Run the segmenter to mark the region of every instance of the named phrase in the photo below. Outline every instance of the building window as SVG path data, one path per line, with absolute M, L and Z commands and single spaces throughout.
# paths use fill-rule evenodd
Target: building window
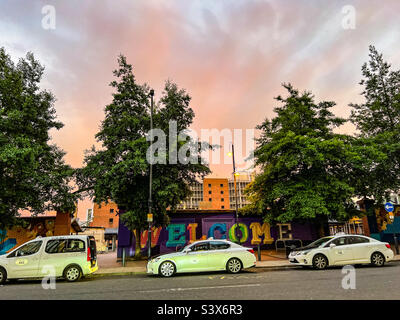
M 224 198 L 221 198 L 221 202 L 224 202 Z
M 223 187 L 223 184 L 220 184 L 220 187 Z
M 114 213 L 114 209 L 110 209 L 110 213 Z
M 212 200 L 212 198 L 209 198 L 209 202 L 213 201 Z
M 208 194 L 211 194 L 212 192 L 213 191 L 208 191 Z
M 113 222 L 113 218 L 110 218 L 109 221 L 110 224 L 114 223 Z
M 211 187 L 211 184 L 208 184 L 208 187 Z
M 222 194 L 224 194 L 224 191 L 219 192 Z
M 222 204 L 221 209 L 224 209 L 224 206 Z

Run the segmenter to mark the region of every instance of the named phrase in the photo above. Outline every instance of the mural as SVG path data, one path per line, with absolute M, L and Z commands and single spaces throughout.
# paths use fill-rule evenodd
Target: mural
M 376 227 L 374 228 L 370 226 L 370 228 L 372 231 L 370 236 L 378 240 L 393 243 L 395 238 L 393 238 L 394 234 L 400 235 L 400 205 L 394 205 L 394 221 L 392 222 L 387 211 L 382 207 L 378 209 L 375 209 Z
M 8 238 L 7 240 L 7 230 L 0 230 L 0 255 L 2 255 L 6 253 L 14 247 L 15 247 L 17 242 L 15 238 Z
M 54 236 L 55 221 L 55 217 L 53 218 L 36 218 L 26 219 L 27 223 L 27 227 L 17 226 L 9 230 L 0 230 L 0 254 L 4 254 L 10 251 L 15 247 L 20 245 L 39 236 L 43 237 L 50 236 Z
M 309 241 L 314 240 L 317 236 L 317 232 L 310 223 L 301 224 L 297 223 L 287 224 L 279 224 L 272 226 L 264 222 L 258 217 L 252 217 L 248 216 L 239 218 L 238 224 L 235 224 L 235 220 L 234 213 L 223 213 L 217 214 L 201 213 L 189 215 L 189 214 L 170 214 L 171 220 L 169 225 L 165 227 L 153 227 L 151 235 L 151 244 L 154 254 L 172 252 L 179 248 L 196 241 L 212 237 L 215 239 L 227 239 L 234 242 L 238 241 L 245 246 L 255 246 L 259 244 L 263 246 L 271 245 L 277 240 L 283 240 L 300 239 L 303 241 Z M 133 256 L 135 249 L 135 234 L 126 228 L 120 220 L 119 230 L 118 249 L 118 257 L 122 255 L 122 248 L 128 248 L 127 252 L 129 256 Z M 144 253 L 148 245 L 148 231 L 146 230 L 141 233 L 140 238 L 141 247 Z M 236 237 L 236 228 L 238 231 L 238 240 Z

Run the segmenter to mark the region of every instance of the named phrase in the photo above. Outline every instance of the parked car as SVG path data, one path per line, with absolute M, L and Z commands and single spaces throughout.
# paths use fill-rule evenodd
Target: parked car
M 385 262 L 393 260 L 394 254 L 389 244 L 366 236 L 358 235 L 348 235 L 344 234 L 340 235 L 330 236 L 319 239 L 305 247 L 297 248 L 290 253 L 288 258 L 290 263 L 303 266 L 311 266 L 317 269 L 324 269 L 329 266 L 356 264 L 371 264 L 375 266 L 383 266 Z
M 198 241 L 183 248 L 178 252 L 157 256 L 150 260 L 147 265 L 147 273 L 169 277 L 177 273 L 216 271 L 221 271 L 225 270 L 231 273 L 237 273 L 246 268 L 254 267 L 256 263 L 256 259 L 252 248 L 247 248 L 232 242 L 225 240 L 216 240 L 211 239 L 203 241 Z
M 97 262 L 96 244 L 94 237 L 85 235 L 62 236 L 40 237 L 25 243 L 8 253 L 0 256 L 0 284 L 5 283 L 7 279 L 43 278 L 54 267 L 55 277 L 62 277 L 71 282 L 77 281 L 83 276 L 93 273 L 98 269 Z

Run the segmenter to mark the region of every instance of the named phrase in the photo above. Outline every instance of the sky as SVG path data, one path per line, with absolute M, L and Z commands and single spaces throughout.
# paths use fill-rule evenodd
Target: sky
M 0 0 L 0 47 L 4 47 L 15 61 L 30 50 L 46 68 L 41 87 L 52 91 L 57 99 L 55 106 L 59 120 L 66 125 L 60 130 L 51 132 L 52 140 L 66 152 L 65 160 L 74 167 L 82 167 L 84 151 L 96 143 L 94 138 L 104 117 L 104 108 L 112 99 L 112 88 L 108 85 L 113 79 L 112 71 L 116 68 L 118 54 L 124 54 L 133 66 L 136 79 L 139 83 L 146 83 L 154 89 L 156 100 L 160 97 L 165 81 L 169 79 L 188 92 L 192 98 L 191 106 L 196 114 L 192 128 L 198 132 L 202 129 L 253 129 L 265 119 L 274 116 L 273 108 L 279 105 L 273 98 L 284 93 L 281 84 L 291 82 L 297 89 L 313 91 L 316 101 L 332 100 L 337 103 L 333 111 L 337 116 L 348 117 L 350 112 L 348 104 L 361 101 L 361 65 L 368 60 L 368 46 L 373 44 L 396 69 L 400 68 L 400 32 L 399 23 L 400 1 L 396 0 L 279 0 L 274 1 L 260 0 L 145 0 L 84 0 L 50 0 L 42 1 L 20 0 Z M 49 5 L 55 9 L 55 29 L 43 28 L 43 19 L 48 17 L 44 7 Z M 211 165 L 214 175 L 228 177 L 233 172 L 229 164 Z M 349 124 L 340 128 L 341 132 L 352 133 L 355 129 Z M 247 163 L 239 164 L 239 170 L 248 168 Z M 351 20 L 349 13 L 354 12 L 355 20 Z

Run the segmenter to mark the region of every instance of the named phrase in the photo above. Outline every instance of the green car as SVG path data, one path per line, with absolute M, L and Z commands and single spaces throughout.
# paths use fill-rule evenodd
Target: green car
M 214 271 L 221 271 L 225 270 L 231 273 L 237 273 L 246 268 L 255 267 L 256 261 L 253 249 L 244 247 L 235 243 L 225 240 L 206 240 L 196 242 L 189 245 L 177 252 L 162 255 L 151 259 L 147 265 L 147 273 L 152 274 L 161 275 L 165 277 L 169 277 L 177 273 L 201 272 Z

